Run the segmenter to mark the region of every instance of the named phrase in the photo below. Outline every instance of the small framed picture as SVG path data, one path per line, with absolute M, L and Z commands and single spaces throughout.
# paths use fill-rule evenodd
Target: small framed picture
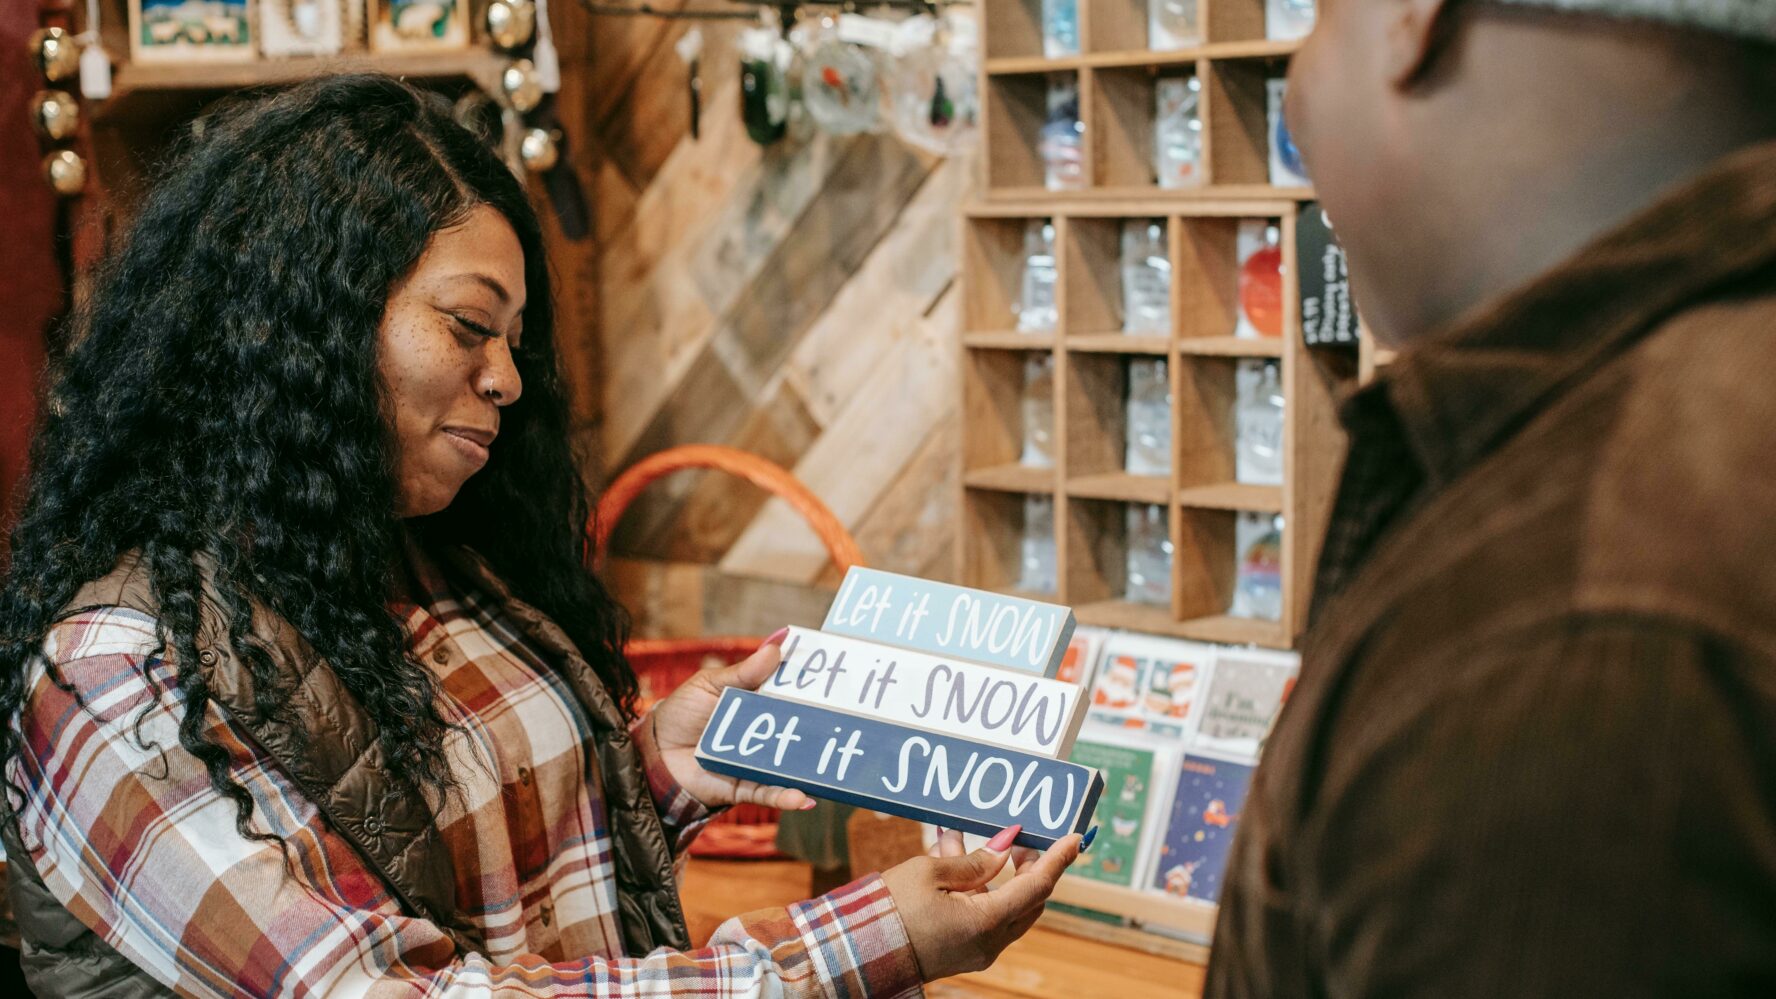
M 335 55 L 343 49 L 345 34 L 345 11 L 341 0 L 259 0 L 260 49 L 265 56 L 272 58 Z
M 253 0 L 130 0 L 129 16 L 132 60 L 139 62 L 246 62 L 256 58 L 253 12 Z
M 370 47 L 373 52 L 396 52 L 457 50 L 467 48 L 471 41 L 466 0 L 371 0 Z

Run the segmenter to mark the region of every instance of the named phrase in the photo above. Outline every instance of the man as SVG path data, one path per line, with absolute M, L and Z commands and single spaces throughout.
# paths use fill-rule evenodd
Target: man
M 1353 442 L 1322 556 L 1302 678 L 1266 749 L 1231 863 L 1207 990 L 1211 996 L 1555 997 L 1776 996 L 1776 0 L 1323 0 L 1320 25 L 1292 64 L 1290 121 L 1322 200 L 1346 246 L 1365 317 L 1401 357 L 1343 411 Z

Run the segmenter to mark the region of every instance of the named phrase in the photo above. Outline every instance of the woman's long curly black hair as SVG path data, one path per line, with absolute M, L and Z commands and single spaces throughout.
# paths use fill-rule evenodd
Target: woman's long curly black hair
M 206 766 L 213 786 L 237 804 L 237 826 L 248 835 L 252 800 L 229 776 L 227 753 L 203 735 L 210 690 L 197 665 L 201 559 L 212 559 L 236 654 L 253 673 L 258 711 L 275 718 L 290 682 L 248 638 L 254 602 L 280 613 L 308 641 L 378 726 L 380 746 L 391 770 L 425 788 L 451 787 L 434 675 L 412 657 L 388 601 L 401 571 L 404 524 L 397 514 L 394 444 L 377 366 L 379 326 L 392 285 L 414 267 L 431 237 L 482 204 L 499 211 L 516 231 L 526 261 L 525 349 L 514 358 L 526 391 L 502 412 L 500 439 L 488 463 L 444 511 L 408 526 L 428 543 L 472 547 L 524 599 L 550 615 L 578 645 L 619 704 L 631 710 L 637 682 L 620 653 L 626 626 L 622 612 L 585 566 L 588 504 L 569 446 L 566 402 L 554 350 L 550 284 L 539 225 L 517 179 L 486 146 L 452 120 L 442 100 L 387 76 L 328 77 L 212 114 L 165 168 L 118 253 L 102 269 L 90 301 L 71 318 L 70 347 L 54 364 L 0 607 L 0 766 L 19 750 L 18 715 L 47 631 L 83 584 L 110 572 L 126 552 L 139 551 L 158 603 L 160 632 L 186 703 L 179 741 Z

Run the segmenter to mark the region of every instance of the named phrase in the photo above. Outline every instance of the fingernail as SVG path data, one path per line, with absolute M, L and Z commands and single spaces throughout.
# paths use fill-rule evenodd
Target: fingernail
M 1000 831 L 985 844 L 986 848 L 995 852 L 1005 852 L 1010 849 L 1021 830 L 1021 825 L 1013 825 Z
M 782 627 L 773 633 L 761 644 L 760 649 L 770 645 L 781 645 L 789 632 L 789 627 Z
M 798 807 L 798 810 L 803 812 L 812 810 L 816 807 L 817 802 L 811 799 L 806 801 Z
M 1081 839 L 1080 852 L 1085 853 L 1090 847 L 1098 832 L 1099 827 L 1094 824 Z

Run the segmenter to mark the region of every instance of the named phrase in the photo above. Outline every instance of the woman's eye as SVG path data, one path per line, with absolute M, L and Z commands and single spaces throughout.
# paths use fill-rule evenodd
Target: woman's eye
M 496 339 L 499 335 L 490 328 L 458 315 L 452 314 L 452 318 L 457 322 L 459 326 L 478 337 L 485 339 Z

